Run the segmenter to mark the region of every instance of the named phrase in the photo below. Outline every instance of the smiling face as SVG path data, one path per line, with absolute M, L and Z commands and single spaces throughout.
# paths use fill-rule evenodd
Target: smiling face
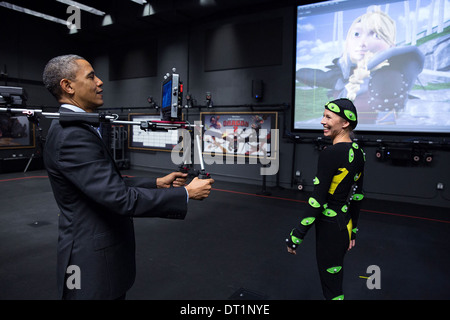
M 95 74 L 94 70 L 88 61 L 79 59 L 81 60 L 76 60 L 78 67 L 76 72 L 76 76 L 74 80 L 62 79 L 61 82 L 61 86 L 66 94 L 61 102 L 73 104 L 81 108 L 87 112 L 94 112 L 94 110 L 103 105 L 103 91 L 101 87 L 103 83 Z
M 327 109 L 325 109 L 323 115 L 323 117 L 321 123 L 323 125 L 324 131 L 324 136 L 329 137 L 333 140 L 337 137 L 342 135 L 345 133 L 346 129 L 349 125 L 349 122 L 333 112 Z

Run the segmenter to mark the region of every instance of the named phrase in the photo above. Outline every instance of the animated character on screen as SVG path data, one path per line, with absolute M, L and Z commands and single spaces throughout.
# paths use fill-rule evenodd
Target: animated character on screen
M 360 116 L 359 123 L 374 124 L 395 124 L 397 113 L 405 107 L 410 91 L 418 76 L 422 71 L 424 63 L 424 56 L 416 46 L 408 46 L 396 47 L 396 24 L 386 13 L 379 11 L 371 11 L 355 19 L 348 31 L 342 56 L 333 60 L 333 65 L 328 66 L 329 70 L 325 71 L 308 68 L 299 69 L 296 76 L 297 80 L 311 86 L 318 86 L 331 89 L 329 95 L 333 98 L 347 98 L 353 101 L 358 107 Z

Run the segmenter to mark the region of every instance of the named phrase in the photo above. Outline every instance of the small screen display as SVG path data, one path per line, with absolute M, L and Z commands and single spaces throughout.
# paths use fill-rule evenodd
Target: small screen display
M 172 80 L 171 80 L 164 84 L 163 83 L 162 102 L 162 107 L 163 109 L 168 108 L 170 108 L 171 104 L 172 83 Z

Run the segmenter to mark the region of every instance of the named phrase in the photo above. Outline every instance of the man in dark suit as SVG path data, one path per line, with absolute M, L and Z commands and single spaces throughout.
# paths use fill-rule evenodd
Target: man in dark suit
M 201 180 L 195 177 L 190 184 L 185 185 L 187 175 L 177 172 L 155 179 L 122 177 L 107 148 L 96 129 L 87 123 L 76 123 L 66 124 L 54 119 L 48 132 L 44 153 L 44 160 L 56 201 L 60 210 L 57 261 L 57 282 L 59 299 L 114 299 L 123 298 L 135 281 L 135 243 L 133 217 L 154 217 L 183 219 L 187 213 L 187 204 L 189 199 L 199 200 L 208 197 L 213 179 Z M 45 86 L 56 98 L 61 105 L 60 111 L 73 112 L 93 112 L 103 104 L 103 82 L 96 76 L 90 63 L 80 56 L 68 55 L 54 58 L 46 65 L 43 76 Z

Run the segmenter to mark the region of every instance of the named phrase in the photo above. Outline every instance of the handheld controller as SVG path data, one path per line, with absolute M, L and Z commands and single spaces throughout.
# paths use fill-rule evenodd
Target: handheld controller
M 198 154 L 199 157 L 201 170 L 199 171 L 198 178 L 201 179 L 210 179 L 211 177 L 211 175 L 205 171 L 203 160 L 202 153 L 201 145 L 199 135 L 196 135 L 196 139 Z

